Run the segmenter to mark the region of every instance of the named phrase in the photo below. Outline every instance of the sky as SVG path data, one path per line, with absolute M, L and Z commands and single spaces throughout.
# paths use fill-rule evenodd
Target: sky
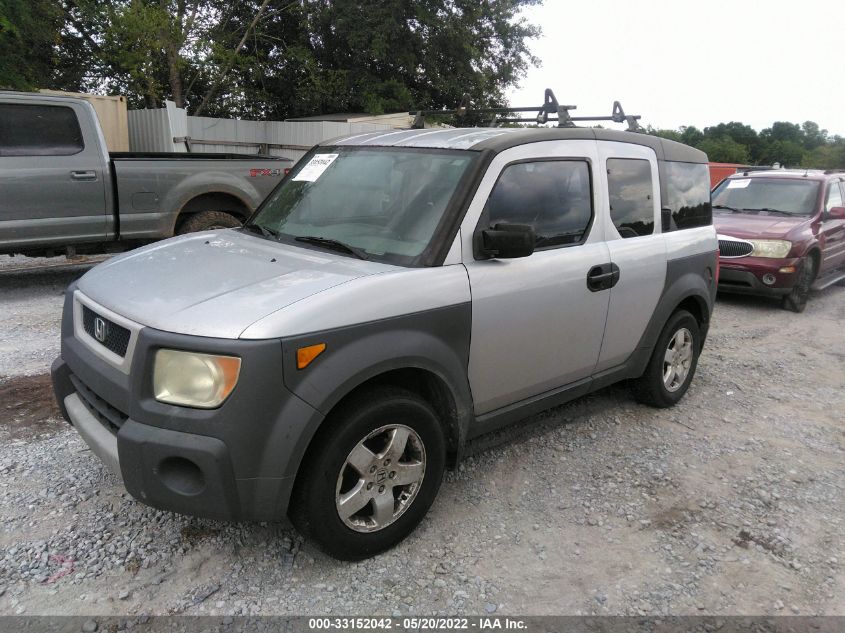
M 543 5 L 524 10 L 523 15 L 544 30 L 541 37 L 530 42 L 531 50 L 543 63 L 529 70 L 519 87 L 506 93 L 512 106 L 542 104 L 544 90 L 551 87 L 560 103 L 579 106 L 571 115 L 610 115 L 613 101 L 619 100 L 627 114 L 641 114 L 641 124 L 668 129 L 692 124 L 700 129 L 722 122 L 739 121 L 761 130 L 777 120 L 801 123 L 810 119 L 831 133 L 845 136 L 845 0 L 758 1 L 748 0 L 694 2 L 689 0 L 545 0 Z M 625 127 L 610 123 L 608 127 Z

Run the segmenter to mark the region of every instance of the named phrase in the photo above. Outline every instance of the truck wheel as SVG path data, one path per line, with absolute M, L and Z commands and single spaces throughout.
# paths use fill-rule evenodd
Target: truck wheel
M 696 320 L 687 310 L 678 310 L 669 319 L 658 340 L 644 374 L 634 382 L 634 396 L 639 402 L 660 408 L 672 407 L 683 397 L 693 378 L 701 348 L 700 330 Z
M 331 415 L 312 442 L 298 473 L 289 512 L 290 518 L 299 531 L 316 542 L 325 551 L 339 560 L 360 560 L 391 548 L 412 532 L 426 514 L 440 488 L 445 466 L 445 441 L 441 425 L 432 407 L 413 393 L 404 389 L 383 387 L 360 394 Z
M 791 292 L 782 298 L 782 308 L 798 313 L 803 312 L 806 307 L 811 287 L 816 275 L 816 260 L 811 256 L 806 256 L 802 258 L 798 278 Z
M 216 230 L 240 227 L 242 225 L 241 221 L 234 216 L 226 212 L 218 211 L 202 211 L 189 216 L 179 227 L 177 231 L 178 235 L 207 230 Z

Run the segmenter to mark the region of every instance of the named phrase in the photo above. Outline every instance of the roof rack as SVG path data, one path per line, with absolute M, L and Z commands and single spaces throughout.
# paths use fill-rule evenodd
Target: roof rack
M 845 173 L 845 169 L 841 168 L 837 168 L 833 169 L 828 169 L 823 172 L 826 175 L 841 173 Z
M 628 131 L 639 132 L 643 130 L 638 121 L 641 115 L 626 115 L 619 101 L 614 101 L 611 116 L 571 116 L 570 111 L 578 108 L 574 105 L 560 105 L 551 89 L 545 89 L 544 102 L 540 107 L 517 107 L 469 109 L 462 103 L 457 109 L 449 110 L 422 110 L 409 113 L 415 116 L 411 129 L 423 129 L 425 116 L 436 115 L 452 115 L 460 118 L 470 114 L 483 114 L 492 115 L 486 127 L 495 127 L 503 123 L 510 123 L 529 122 L 541 125 L 551 122 L 557 122 L 560 128 L 576 127 L 576 122 L 599 121 L 609 121 L 628 124 Z M 500 116 L 536 111 L 537 115 L 533 119 L 519 116 Z M 468 101 L 466 96 L 463 101 Z

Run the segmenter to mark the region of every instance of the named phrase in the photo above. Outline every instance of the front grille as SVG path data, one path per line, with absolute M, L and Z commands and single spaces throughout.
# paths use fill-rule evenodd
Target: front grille
M 719 246 L 720 256 L 724 258 L 736 258 L 748 256 L 753 250 L 753 246 L 750 242 L 719 239 Z
M 82 307 L 83 317 L 83 326 L 87 334 L 93 338 L 109 350 L 121 357 L 125 357 L 131 334 L 130 330 L 115 323 L 99 315 L 88 307 L 83 305 Z M 98 329 L 98 320 L 102 323 L 100 331 Z
M 85 406 L 100 422 L 109 431 L 115 435 L 129 417 L 126 414 L 112 406 L 89 388 L 76 375 L 71 375 L 70 379 L 78 395 Z

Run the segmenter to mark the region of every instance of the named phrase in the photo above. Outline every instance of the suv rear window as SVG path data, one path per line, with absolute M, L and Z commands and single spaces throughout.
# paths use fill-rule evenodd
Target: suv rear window
M 76 154 L 84 149 L 84 143 L 76 115 L 71 108 L 63 106 L 9 104 L 0 104 L 0 156 L 63 156 Z
M 721 208 L 729 211 L 756 212 L 810 216 L 815 211 L 820 182 L 801 178 L 777 178 L 755 177 L 753 178 L 732 178 L 722 181 L 713 192 L 713 205 L 715 209 Z
M 653 188 L 650 162 L 642 159 L 607 159 L 608 185 L 610 201 L 610 215 L 615 226 L 621 237 L 627 238 L 653 234 L 654 222 Z
M 669 230 L 678 230 L 694 228 L 712 224 L 712 217 L 709 170 L 707 164 L 702 164 L 668 161 L 663 164 L 665 177 L 664 178 L 666 194 L 665 207 L 671 211 L 671 218 Z

